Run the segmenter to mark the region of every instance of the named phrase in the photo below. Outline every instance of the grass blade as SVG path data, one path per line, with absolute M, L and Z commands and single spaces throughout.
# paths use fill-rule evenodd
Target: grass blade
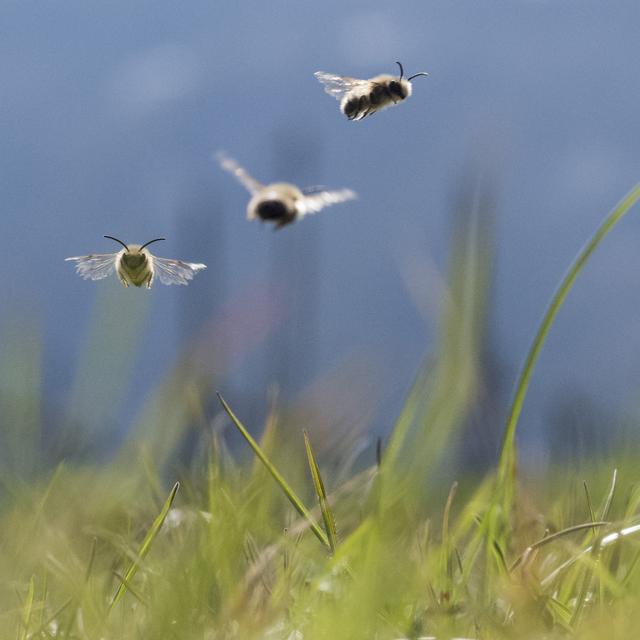
M 562 537 L 575 532 L 590 529 L 596 530 L 596 528 L 608 526 L 612 523 L 604 521 L 593 521 L 571 526 L 546 536 L 528 546 L 520 556 L 514 561 L 509 570 L 510 573 L 527 561 L 532 552 Z
M 337 534 L 334 516 L 328 503 L 326 492 L 319 468 L 312 450 L 307 431 L 303 431 L 305 446 L 312 478 L 318 499 L 330 547 L 332 553 L 334 553 L 337 546 Z
M 599 515 L 599 520 L 606 520 L 609 514 L 609 513 L 617 485 L 617 469 L 614 469 L 611 482 L 610 488 L 608 493 L 606 496 Z
M 45 633 L 47 637 L 51 637 L 47 632 L 47 628 L 52 621 L 57 620 L 60 615 L 64 610 L 68 608 L 73 601 L 73 599 L 69 598 L 55 611 L 44 621 L 40 625 L 35 631 L 30 634 L 30 638 L 37 638 Z
M 583 484 L 587 505 L 589 513 L 590 519 L 593 523 L 596 519 L 595 514 L 593 509 L 593 505 L 588 487 L 587 482 L 584 480 Z M 595 528 L 594 531 L 595 534 Z
M 28 592 L 23 606 L 22 621 L 22 628 L 18 635 L 18 640 L 25 640 L 28 636 L 28 631 L 31 620 L 31 616 L 33 607 L 35 589 L 34 578 L 32 575 L 29 584 Z
M 498 478 L 501 485 L 509 478 L 514 479 L 516 462 L 515 438 L 517 426 L 534 369 L 547 336 L 559 311 L 578 276 L 593 253 L 608 234 L 636 203 L 640 198 L 640 183 L 633 188 L 604 220 L 594 234 L 578 254 L 553 295 L 530 347 L 515 387 L 515 392 L 506 423 L 502 441 L 499 461 Z
M 442 526 L 442 540 L 443 562 L 444 573 L 449 581 L 452 581 L 453 572 L 452 569 L 453 547 L 450 537 L 449 530 L 449 524 L 451 508 L 458 488 L 458 482 L 454 481 L 450 489 L 444 508 Z
M 147 533 L 138 552 L 137 557 L 132 563 L 123 578 L 110 604 L 110 609 L 114 607 L 120 600 L 128 588 L 127 586 L 136 574 L 141 562 L 148 553 L 152 543 L 160 530 L 176 496 L 180 483 L 176 482 L 173 487 L 159 514 L 154 521 Z
M 281 488 L 297 512 L 308 521 L 310 528 L 323 545 L 330 549 L 332 548 L 326 535 L 315 521 L 300 499 L 274 465 L 273 465 L 257 443 L 233 412 L 222 396 L 218 392 L 217 396 L 222 406 L 234 424 L 277 483 Z

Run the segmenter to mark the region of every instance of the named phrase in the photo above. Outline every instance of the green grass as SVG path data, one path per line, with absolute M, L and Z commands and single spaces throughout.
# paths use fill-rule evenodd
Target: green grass
M 300 639 L 491 638 L 633 638 L 640 622 L 640 480 L 632 451 L 586 463 L 579 478 L 575 469 L 557 468 L 533 482 L 517 477 L 516 434 L 519 417 L 539 353 L 573 283 L 600 242 L 640 197 L 638 186 L 614 210 L 578 256 L 552 298 L 517 381 L 495 468 L 482 477 L 464 471 L 452 476 L 452 460 L 481 385 L 480 358 L 488 281 L 488 231 L 474 214 L 458 231 L 451 260 L 448 292 L 441 313 L 438 345 L 417 375 L 379 460 L 365 454 L 347 475 L 335 473 L 334 452 L 319 447 L 320 436 L 282 411 L 274 409 L 260 437 L 250 435 L 261 427 L 242 422 L 243 410 L 231 397 L 213 404 L 213 383 L 182 360 L 139 414 L 136 430 L 112 459 L 104 464 L 68 462 L 50 469 L 36 429 L 42 413 L 29 373 L 39 369 L 37 348 L 17 349 L 0 366 L 3 379 L 13 380 L 0 395 L 3 437 L 0 507 L 0 638 L 127 639 L 139 638 L 188 639 L 265 638 Z M 197 446 L 188 467 L 177 462 L 182 441 L 196 436 Z M 240 432 L 246 451 L 228 450 L 224 432 Z M 114 366 L 125 359 L 113 353 Z

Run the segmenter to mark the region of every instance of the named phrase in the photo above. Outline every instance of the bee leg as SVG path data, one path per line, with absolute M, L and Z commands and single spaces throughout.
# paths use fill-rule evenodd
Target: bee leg
M 120 276 L 120 281 L 122 285 L 126 288 L 130 287 L 126 279 L 121 277 Z
M 147 289 L 151 289 L 153 279 L 153 275 L 154 274 L 150 273 L 146 281 L 146 287 Z

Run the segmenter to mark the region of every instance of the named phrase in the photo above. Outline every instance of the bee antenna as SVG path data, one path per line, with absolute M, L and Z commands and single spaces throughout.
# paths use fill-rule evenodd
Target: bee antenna
M 406 79 L 409 81 L 410 81 L 414 78 L 420 76 L 426 76 L 430 75 L 426 72 L 421 72 L 416 74 Z
M 398 61 L 396 61 L 396 64 L 399 66 L 400 70 L 400 75 L 399 80 L 402 80 L 404 73 L 403 69 L 403 65 Z
M 104 238 L 111 239 L 117 242 L 123 246 L 124 246 L 127 251 L 129 251 L 129 247 L 122 241 L 117 238 L 113 237 L 114 236 L 105 235 Z
M 139 250 L 141 250 L 146 247 L 150 244 L 159 241 L 163 241 L 167 239 L 165 238 L 157 238 L 152 240 L 151 240 L 142 245 Z

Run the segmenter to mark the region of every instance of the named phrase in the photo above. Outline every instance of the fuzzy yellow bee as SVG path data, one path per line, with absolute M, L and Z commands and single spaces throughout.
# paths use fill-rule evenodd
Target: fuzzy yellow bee
M 277 229 L 289 224 L 310 213 L 315 213 L 328 206 L 357 198 L 356 193 L 349 189 L 344 189 L 332 191 L 315 188 L 311 189 L 301 189 L 292 184 L 283 182 L 264 185 L 256 180 L 234 160 L 219 151 L 217 158 L 222 168 L 230 173 L 249 191 L 252 196 L 247 207 L 247 219 L 252 220 L 257 218 L 266 222 L 272 222 Z
M 317 79 L 325 85 L 325 92 L 339 100 L 341 110 L 349 120 L 361 120 L 370 115 L 390 106 L 397 104 L 410 96 L 412 92 L 411 80 L 419 76 L 428 76 L 427 72 L 420 72 L 405 79 L 403 67 L 400 62 L 396 62 L 400 69 L 400 76 L 396 77 L 386 74 L 380 75 L 367 80 L 337 75 L 320 71 L 314 73 Z
M 135 244 L 127 244 L 115 237 L 107 235 L 103 237 L 116 241 L 124 247 L 116 253 L 94 254 L 66 258 L 65 260 L 75 262 L 76 272 L 85 279 L 99 280 L 109 276 L 115 271 L 122 285 L 126 287 L 132 285 L 138 287 L 146 286 L 149 290 L 156 276 L 160 282 L 167 285 L 174 284 L 186 285 L 198 271 L 205 269 L 206 265 L 199 263 L 189 263 L 173 259 L 167 259 L 152 255 L 146 247 L 152 243 L 166 239 L 158 237 L 141 245 Z

